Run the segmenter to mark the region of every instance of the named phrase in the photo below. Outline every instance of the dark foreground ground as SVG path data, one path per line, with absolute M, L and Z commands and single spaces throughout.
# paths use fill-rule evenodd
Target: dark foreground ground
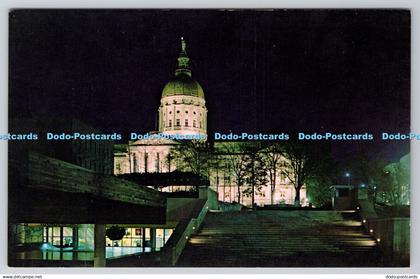
M 192 237 L 178 262 L 178 266 L 203 267 L 379 267 L 392 265 L 383 256 L 376 242 L 364 229 L 356 213 L 349 211 L 266 211 L 257 211 L 210 213 L 206 218 L 200 231 Z

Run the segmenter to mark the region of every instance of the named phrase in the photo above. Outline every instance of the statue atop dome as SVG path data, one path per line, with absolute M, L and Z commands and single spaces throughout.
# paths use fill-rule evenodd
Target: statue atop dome
M 159 131 L 168 134 L 192 134 L 207 135 L 207 109 L 205 105 L 205 98 L 203 89 L 199 83 L 191 77 L 191 71 L 189 68 L 189 58 L 186 51 L 187 47 L 186 41 L 181 36 L 181 50 L 178 59 L 178 66 L 175 72 L 175 77 L 170 80 L 163 88 L 161 102 L 159 109 Z
M 183 37 L 181 37 L 181 45 L 182 51 L 184 51 L 185 53 L 186 49 L 186 43 Z
M 181 51 L 178 58 L 178 67 L 175 72 L 175 76 L 184 75 L 191 77 L 191 71 L 189 68 L 189 60 L 190 60 L 186 52 L 186 43 L 183 37 L 181 37 Z

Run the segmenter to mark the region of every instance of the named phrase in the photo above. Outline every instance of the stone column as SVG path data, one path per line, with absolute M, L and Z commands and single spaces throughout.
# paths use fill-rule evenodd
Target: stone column
M 145 239 L 146 230 L 145 228 L 141 228 L 142 232 L 142 252 L 145 252 L 146 238 Z
M 72 228 L 72 234 L 73 249 L 76 250 L 78 249 L 79 243 L 78 230 L 78 226 Z
M 105 224 L 95 224 L 94 227 L 94 267 L 105 267 L 106 265 L 106 258 L 105 239 L 106 232 L 105 228 Z
M 150 228 L 150 232 L 151 244 L 151 250 L 152 252 L 156 250 L 156 228 Z
M 60 226 L 60 246 L 61 248 L 64 246 L 63 237 L 64 239 L 63 234 L 64 230 L 63 226 Z

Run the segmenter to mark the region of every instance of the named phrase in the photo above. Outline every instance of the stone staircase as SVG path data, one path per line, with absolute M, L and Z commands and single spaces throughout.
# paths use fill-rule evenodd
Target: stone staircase
M 257 211 L 216 212 L 209 212 L 200 230 L 196 234 L 192 235 L 177 264 L 179 266 L 202 267 L 342 267 L 383 266 L 384 263 L 375 241 L 370 235 L 366 233 L 358 216 L 354 211 L 326 211 L 304 210 L 259 210 Z

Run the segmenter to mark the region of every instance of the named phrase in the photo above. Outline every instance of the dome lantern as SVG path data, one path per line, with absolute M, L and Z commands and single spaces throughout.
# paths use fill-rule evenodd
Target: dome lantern
M 187 45 L 183 37 L 181 37 L 181 51 L 178 58 L 178 65 L 175 71 L 175 78 L 168 82 L 165 86 L 162 93 L 162 98 L 172 96 L 180 95 L 196 97 L 204 99 L 204 92 L 201 86 L 198 82 L 191 78 L 192 74 L 189 65 L 189 58 L 186 51 Z
M 191 77 L 191 71 L 189 68 L 189 60 L 190 60 L 186 52 L 186 43 L 183 37 L 181 37 L 181 51 L 177 60 L 178 60 L 178 67 L 175 72 L 175 76 L 183 75 L 183 74 L 188 76 Z
M 175 73 L 175 77 L 164 86 L 162 93 L 161 104 L 159 108 L 159 131 L 168 134 L 197 134 L 207 136 L 207 109 L 205 105 L 204 91 L 198 82 L 191 78 L 191 71 L 189 68 L 189 58 L 186 51 L 187 46 L 183 37 L 181 37 L 181 51 L 178 57 L 178 65 Z

